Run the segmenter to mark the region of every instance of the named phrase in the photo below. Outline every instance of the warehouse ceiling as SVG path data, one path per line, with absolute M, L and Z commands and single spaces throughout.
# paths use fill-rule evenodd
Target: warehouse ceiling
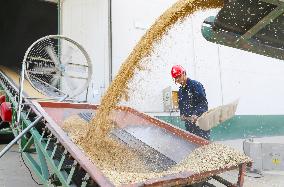
M 0 11 L 0 54 L 1 59 L 0 64 L 13 68 L 19 68 L 22 60 L 27 49 L 33 42 L 43 36 L 58 33 L 58 17 L 57 4 L 40 0 L 11 0 L 1 2 Z

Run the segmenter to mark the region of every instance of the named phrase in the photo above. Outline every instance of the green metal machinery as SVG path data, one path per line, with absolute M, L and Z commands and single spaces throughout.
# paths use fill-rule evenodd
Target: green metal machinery
M 219 12 L 216 16 L 209 17 L 204 22 L 202 28 L 202 34 L 208 41 L 228 46 L 275 58 L 283 60 L 284 58 L 284 16 L 283 17 L 284 9 L 284 2 L 281 0 L 232 0 L 230 1 L 225 1 L 224 7 Z
M 71 155 L 54 134 L 44 118 L 42 118 L 34 128 L 33 128 L 20 139 L 18 143 L 19 144 L 19 148 L 23 157 L 40 180 L 45 186 L 49 186 L 52 184 L 63 186 L 91 186 L 95 183 L 91 182 L 89 174 L 85 171 Z M 17 111 L 16 109 L 18 104 L 17 100 L 18 96 L 18 90 L 13 82 L 2 72 L 0 72 L 0 89 L 6 93 L 6 101 L 12 103 L 12 120 L 10 124 L 14 136 L 17 136 L 21 131 L 29 126 L 29 125 L 42 116 L 33 104 L 32 102 L 25 99 L 23 102 L 24 106 L 22 110 L 20 124 L 16 124 L 17 115 Z

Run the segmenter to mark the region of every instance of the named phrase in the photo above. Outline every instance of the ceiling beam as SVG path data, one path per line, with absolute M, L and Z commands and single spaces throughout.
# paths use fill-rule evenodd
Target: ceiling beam
M 266 16 L 263 18 L 255 25 L 239 38 L 236 42 L 236 44 L 239 44 L 243 42 L 244 41 L 248 40 L 252 37 L 267 25 L 273 21 L 275 19 L 284 13 L 284 1 L 276 0 L 263 0 L 261 1 L 272 3 L 270 4 L 276 3 L 280 5 L 278 6 Z

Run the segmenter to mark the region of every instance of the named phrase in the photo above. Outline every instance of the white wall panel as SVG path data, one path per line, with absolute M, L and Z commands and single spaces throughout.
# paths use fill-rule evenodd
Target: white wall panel
M 86 50 L 89 54 L 92 60 L 93 68 L 93 80 L 90 85 L 90 89 L 88 98 L 89 102 L 98 103 L 105 90 L 109 83 L 109 54 L 109 47 L 108 24 L 108 0 L 63 0 L 62 3 L 61 30 L 61 34 L 69 37 L 80 43 Z
M 261 115 L 276 114 L 284 114 L 284 102 L 283 98 L 284 92 L 284 88 L 282 85 L 284 81 L 283 70 L 284 72 L 284 63 L 280 60 L 251 53 L 227 47 L 222 47 L 221 50 L 222 67 L 223 77 L 223 94 L 226 101 L 239 97 L 240 101 L 238 111 L 239 114 L 257 114 Z
M 172 27 L 162 40 L 161 42 L 155 45 L 154 51 L 151 57 L 147 59 L 147 65 L 148 71 L 140 72 L 136 72 L 136 76 L 131 84 L 131 96 L 129 102 L 122 102 L 122 104 L 129 105 L 139 110 L 150 112 L 163 112 L 162 94 L 162 90 L 170 85 L 177 90 L 178 86 L 174 84 L 173 80 L 171 79 L 170 72 L 172 65 L 177 64 L 181 64 L 187 71 L 189 77 L 198 80 L 204 84 L 208 98 L 211 107 L 216 106 L 221 104 L 221 99 L 220 82 L 218 60 L 216 53 L 217 49 L 215 44 L 208 43 L 202 36 L 200 31 L 202 22 L 207 16 L 212 14 L 212 10 L 209 15 L 202 12 L 197 15 L 187 18 L 182 24 L 178 24 Z M 126 49 L 130 46 L 116 48 L 114 44 L 114 51 L 121 51 L 123 55 L 129 54 L 132 49 Z M 116 34 L 121 33 L 120 29 L 124 27 L 117 27 L 114 31 L 116 30 Z M 114 56 L 114 60 L 116 65 L 120 59 Z M 200 53 L 199 50 L 203 51 L 206 46 L 207 52 Z M 136 39 L 136 43 L 140 39 L 141 35 Z M 163 13 L 161 12 L 157 17 Z
M 121 64 L 122 64 L 136 44 L 144 34 L 146 31 L 163 12 L 173 4 L 177 0 L 112 0 L 112 13 L 113 47 L 113 76 L 115 76 L 118 71 Z

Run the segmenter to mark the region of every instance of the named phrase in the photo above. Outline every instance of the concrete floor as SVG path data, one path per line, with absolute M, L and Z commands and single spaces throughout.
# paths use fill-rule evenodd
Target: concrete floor
M 28 170 L 24 164 L 18 151 L 18 147 L 19 146 L 15 145 L 11 148 L 11 150 L 6 153 L 0 160 L 0 187 L 35 187 L 40 186 L 35 183 L 32 179 L 30 174 Z M 34 179 L 39 183 L 40 183 L 36 176 L 33 175 Z M 2 150 L 3 149 L 5 145 L 0 145 L 0 149 Z
M 284 187 L 284 174 L 280 173 L 265 173 L 265 171 L 261 177 L 260 176 L 260 175 L 250 173 L 246 173 L 246 176 L 244 182 L 244 187 Z M 237 171 L 231 171 L 221 174 L 220 176 L 229 181 L 232 182 L 237 183 L 238 173 Z M 217 187 L 225 187 L 225 185 L 223 185 L 213 179 L 212 178 L 209 182 Z
M 0 160 L 0 187 L 15 187 L 19 186 L 24 187 L 33 187 L 40 186 L 33 181 L 31 176 L 28 170 L 21 159 L 20 155 L 18 151 L 18 146 L 14 145 L 11 150 L 4 155 Z M 247 173 L 245 180 L 244 187 L 284 187 L 284 171 L 267 171 L 262 173 L 264 175 L 260 176 L 252 173 Z M 232 182 L 237 182 L 238 171 L 231 171 L 222 174 L 221 176 L 226 179 Z M 242 151 L 242 139 L 238 140 L 234 140 L 226 141 L 219 142 L 228 145 Z M 259 141 L 268 142 L 273 142 L 284 143 L 284 137 L 274 137 L 270 138 L 258 139 Z M 212 179 L 209 182 L 213 184 L 217 187 L 225 187 L 221 184 Z M 40 182 L 36 176 L 32 173 L 34 178 L 39 184 Z M 5 145 L 0 145 L 1 151 Z

